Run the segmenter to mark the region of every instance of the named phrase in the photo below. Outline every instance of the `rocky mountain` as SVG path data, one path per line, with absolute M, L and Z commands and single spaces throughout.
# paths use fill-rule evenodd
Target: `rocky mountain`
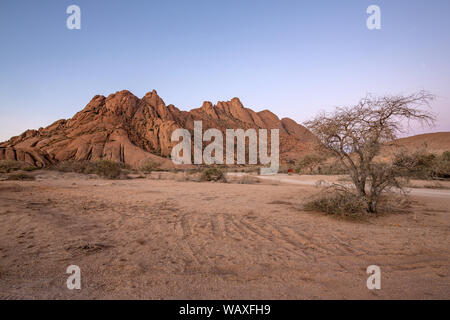
M 140 99 L 128 91 L 124 90 L 105 97 L 100 95 L 95 96 L 84 109 L 76 114 L 70 119 L 57 121 L 47 127 L 36 130 L 29 130 L 0 144 L 0 159 L 6 159 L 22 161 L 41 167 L 53 164 L 65 160 L 90 160 L 107 159 L 128 164 L 133 167 L 138 167 L 146 158 L 158 161 L 165 167 L 173 166 L 170 155 L 173 144 L 170 140 L 173 130 L 177 128 L 193 130 L 193 120 L 203 120 L 203 129 L 216 128 L 224 132 L 226 128 L 234 129 L 263 128 L 280 130 L 280 157 L 282 162 L 290 161 L 312 151 L 317 140 L 314 135 L 305 128 L 289 118 L 280 119 L 268 110 L 257 112 L 243 106 L 239 98 L 234 98 L 230 101 L 219 102 L 215 105 L 207 101 L 199 108 L 188 111 L 182 111 L 172 105 L 166 105 L 154 90 Z
M 393 159 L 397 153 L 413 153 L 418 151 L 428 153 L 441 154 L 446 151 L 450 151 L 450 132 L 437 132 L 435 133 L 429 133 L 416 135 L 397 139 L 391 142 L 386 143 L 381 149 L 377 159 L 384 161 L 389 161 Z

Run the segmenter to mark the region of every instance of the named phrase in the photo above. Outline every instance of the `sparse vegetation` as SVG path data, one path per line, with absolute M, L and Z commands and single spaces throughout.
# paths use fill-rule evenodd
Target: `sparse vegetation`
M 11 173 L 7 175 L 6 180 L 25 181 L 30 181 L 35 180 L 35 177 L 31 175 L 27 174 L 23 172 L 14 172 L 16 173 Z
M 201 180 L 204 181 L 211 181 L 222 182 L 226 182 L 226 177 L 223 171 L 224 170 L 222 170 L 218 168 L 208 168 L 203 171 L 201 175 Z
M 0 172 L 3 173 L 8 173 L 20 169 L 20 163 L 16 161 L 8 160 L 0 160 Z
M 233 166 L 229 167 L 225 167 L 228 172 L 232 172 L 251 173 L 259 173 L 260 171 L 261 166 L 257 165 L 248 165 L 244 166 L 237 166 L 233 167 Z
M 124 175 L 124 171 L 129 168 L 125 164 L 116 162 L 109 160 L 87 161 L 80 161 L 71 160 L 67 161 L 62 161 L 52 168 L 62 172 L 73 172 L 87 174 L 96 174 L 104 178 L 111 179 L 117 179 Z
M 310 154 L 312 155 L 308 155 L 304 156 L 298 163 L 297 161 L 295 171 L 297 173 L 305 173 L 312 174 L 316 171 L 317 173 L 317 169 L 319 165 L 323 163 L 323 162 L 327 159 L 322 156 L 315 154 Z
M 320 140 L 324 149 L 332 154 L 340 163 L 351 177 L 357 195 L 356 199 L 352 189 L 344 198 L 340 193 L 334 198 L 325 198 L 323 205 L 324 211 L 332 202 L 345 207 L 343 202 L 345 197 L 359 204 L 360 200 L 364 200 L 368 212 L 373 213 L 377 212 L 379 200 L 382 193 L 393 188 L 402 190 L 402 186 L 398 180 L 399 172 L 394 164 L 388 164 L 376 163 L 374 159 L 379 153 L 384 143 L 395 140 L 399 132 L 402 132 L 402 123 L 416 121 L 429 125 L 434 123 L 435 117 L 430 113 L 421 109 L 421 105 L 428 105 L 434 98 L 431 94 L 423 91 L 409 96 L 388 96 L 377 98 L 369 96 L 361 100 L 357 106 L 337 108 L 335 112 L 330 114 L 323 113 L 305 124 Z
M 24 162 L 9 160 L 0 160 L 0 173 L 8 173 L 19 170 L 27 171 L 31 171 L 39 169 L 38 168 L 34 166 L 32 166 Z
M 347 174 L 348 172 L 344 166 L 338 161 L 331 161 L 326 163 L 322 163 L 315 169 L 314 174 L 327 175 L 340 175 Z
M 152 173 L 150 172 L 156 171 L 161 167 L 161 163 L 155 161 L 150 159 L 145 159 L 147 160 L 144 160 L 140 168 L 141 171 L 147 174 Z
M 102 177 L 110 179 L 115 179 L 119 178 L 122 172 L 122 169 L 125 169 L 125 165 L 115 162 L 108 160 L 102 160 L 94 162 L 94 168 L 93 166 L 94 173 L 95 173 Z
M 249 175 L 245 175 L 243 176 L 238 178 L 235 182 L 238 184 L 256 184 L 260 182 L 258 178 Z
M 328 159 L 327 157 L 318 155 L 308 155 L 296 162 L 294 172 L 299 174 L 314 175 L 340 175 L 347 174 L 348 172 L 345 167 L 343 167 L 341 163 L 332 157 Z
M 425 179 L 446 179 L 450 178 L 450 151 L 443 152 L 440 156 L 432 153 L 428 153 L 422 149 L 410 154 L 403 152 L 396 154 L 393 162 L 400 175 L 410 178 Z

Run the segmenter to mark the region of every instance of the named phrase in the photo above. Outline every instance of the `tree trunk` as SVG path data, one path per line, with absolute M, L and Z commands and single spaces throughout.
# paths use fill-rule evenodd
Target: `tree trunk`
M 368 209 L 369 213 L 376 213 L 377 211 L 377 205 L 376 201 L 370 200 L 368 202 Z

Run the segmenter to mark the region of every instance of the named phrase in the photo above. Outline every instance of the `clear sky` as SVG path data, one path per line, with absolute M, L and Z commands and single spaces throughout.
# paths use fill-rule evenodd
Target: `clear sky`
M 309 119 L 320 110 L 331 110 L 340 104 L 353 104 L 368 93 L 381 94 L 407 94 L 424 88 L 439 96 L 432 109 L 439 117 L 437 127 L 430 131 L 450 131 L 450 0 L 444 0 L 313 0 L 274 1 L 254 0 L 184 0 L 180 1 L 122 0 L 0 0 L 0 142 L 29 128 L 40 128 L 62 118 L 68 118 L 81 109 L 97 94 L 106 95 L 126 88 L 139 97 L 155 88 L 167 104 L 171 103 L 184 110 L 199 107 L 204 100 L 217 101 L 239 97 L 245 106 L 256 110 L 270 109 L 280 117 L 289 117 L 299 122 Z M 81 7 L 81 30 L 69 30 L 66 26 L 66 8 L 73 3 Z M 367 6 L 375 4 L 381 8 L 381 30 L 367 30 Z

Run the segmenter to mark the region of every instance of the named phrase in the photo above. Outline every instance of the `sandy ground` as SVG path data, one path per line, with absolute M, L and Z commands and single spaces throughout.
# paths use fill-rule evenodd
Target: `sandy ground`
M 88 178 L 75 174 L 45 173 L 39 181 L 21 182 L 0 181 L 0 299 L 110 299 L 114 298 L 139 299 L 405 299 L 450 299 L 450 190 L 447 197 L 436 197 L 432 194 L 411 196 L 415 203 L 409 212 L 376 217 L 367 221 L 353 222 L 301 210 L 301 203 L 319 190 L 313 186 L 272 181 L 250 185 L 144 179 L 114 181 Z M 81 268 L 82 290 L 68 290 L 66 286 L 66 268 L 73 263 Z M 381 267 L 381 290 L 368 290 L 366 269 L 370 264 Z

